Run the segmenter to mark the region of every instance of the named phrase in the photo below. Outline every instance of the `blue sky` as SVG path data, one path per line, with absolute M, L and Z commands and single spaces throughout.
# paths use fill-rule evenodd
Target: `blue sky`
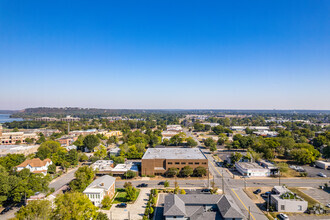
M 55 1 L 39 0 L 31 1 L 1 0 L 0 5 L 0 109 L 19 109 L 42 106 L 59 107 L 67 106 L 80 107 L 125 108 L 248 109 L 330 109 L 330 1 L 309 0 L 257 1 L 191 1 L 124 1 L 75 1 L 59 0 Z

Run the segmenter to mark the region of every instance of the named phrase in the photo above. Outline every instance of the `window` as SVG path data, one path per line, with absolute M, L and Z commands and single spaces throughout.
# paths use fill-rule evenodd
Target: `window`
M 285 210 L 285 206 L 283 205 L 281 205 L 281 210 Z
M 192 163 L 194 162 L 189 162 L 190 165 L 194 164 Z
M 168 164 L 174 164 L 172 162 L 168 162 Z
M 185 165 L 187 163 L 185 162 L 181 162 L 181 164 Z
M 181 163 L 177 162 L 175 162 L 176 165 L 177 163 L 177 165 Z
M 195 165 L 199 165 L 199 162 L 195 162 Z
M 201 164 L 205 165 L 208 163 L 204 162 Z
M 298 205 L 298 211 L 302 211 L 302 206 L 300 205 Z

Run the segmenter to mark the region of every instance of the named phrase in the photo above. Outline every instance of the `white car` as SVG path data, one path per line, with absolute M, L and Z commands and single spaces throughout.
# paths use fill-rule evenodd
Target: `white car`
M 320 172 L 319 174 L 318 172 L 318 176 L 323 177 L 328 177 L 326 175 Z
M 281 218 L 279 219 L 285 220 L 289 220 L 289 218 L 286 214 L 280 213 L 278 216 Z
M 330 204 L 329 202 L 326 206 L 326 207 L 330 208 Z

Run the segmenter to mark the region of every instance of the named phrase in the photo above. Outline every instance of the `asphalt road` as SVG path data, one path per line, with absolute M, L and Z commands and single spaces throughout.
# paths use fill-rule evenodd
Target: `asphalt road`
M 54 188 L 55 190 L 56 191 L 73 180 L 74 179 L 74 175 L 75 171 L 79 168 L 77 167 L 71 170 L 67 173 L 63 175 L 59 178 L 58 178 L 50 183 L 49 186 L 49 188 Z

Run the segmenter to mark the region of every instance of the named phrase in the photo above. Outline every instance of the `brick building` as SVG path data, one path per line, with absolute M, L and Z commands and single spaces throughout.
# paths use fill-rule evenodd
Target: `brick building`
M 200 166 L 208 169 L 208 161 L 204 154 L 202 153 L 200 149 L 196 148 L 148 148 L 143 157 L 142 156 L 141 171 L 141 175 L 161 175 L 165 173 L 169 168 L 174 167 L 180 169 L 186 166 L 189 166 L 194 169 Z

